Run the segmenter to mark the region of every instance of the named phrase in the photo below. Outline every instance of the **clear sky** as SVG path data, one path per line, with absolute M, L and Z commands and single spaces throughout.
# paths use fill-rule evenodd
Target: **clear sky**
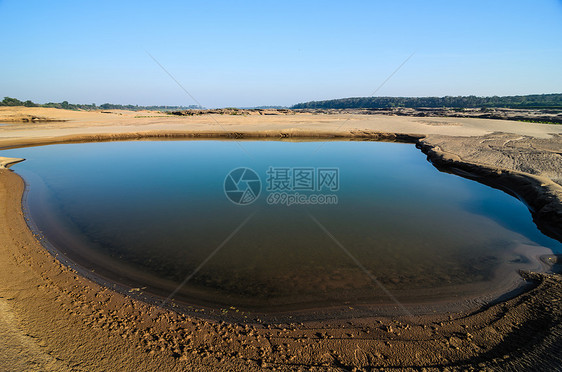
M 289 105 L 303 101 L 372 95 L 378 86 L 413 53 L 412 58 L 375 94 L 381 96 L 506 95 L 562 92 L 562 0 L 430 1 L 357 1 L 301 0 L 267 1 L 42 1 L 0 0 L 0 95 L 39 102 L 110 103 L 149 105 L 188 105 L 196 103 L 148 56 L 147 50 L 205 107 L 276 105 Z

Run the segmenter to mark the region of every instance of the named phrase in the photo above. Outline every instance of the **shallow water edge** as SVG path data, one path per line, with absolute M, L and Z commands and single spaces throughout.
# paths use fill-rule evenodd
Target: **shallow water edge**
M 140 297 L 153 303 L 158 303 L 157 297 L 152 299 L 147 295 L 134 293 L 138 291 L 131 292 L 131 288 L 129 287 L 118 288 L 116 284 L 106 280 L 103 277 L 90 272 L 80 272 L 81 274 L 105 285 L 127 294 Z M 516 190 L 515 193 L 518 193 L 517 188 L 510 183 L 507 182 L 502 178 L 505 177 L 507 181 L 512 179 L 514 175 L 506 172 L 502 172 L 502 177 L 494 178 L 494 184 L 498 185 L 498 189 L 499 188 L 505 191 L 507 190 L 510 191 L 514 189 Z M 532 202 L 533 198 L 540 200 L 541 193 L 534 194 L 532 193 L 523 193 L 519 191 L 519 194 L 523 195 L 522 198 L 524 200 L 532 207 Z M 59 254 L 57 257 L 57 253 L 52 246 L 50 250 L 52 254 L 60 260 L 62 259 Z M 459 165 L 453 161 L 453 167 L 450 168 L 453 173 L 459 174 L 455 168 Z M 449 306 L 440 306 L 448 309 L 445 311 L 452 311 L 460 309 Z M 392 313 L 395 309 L 393 311 L 392 306 L 387 306 L 387 309 L 382 311 L 385 313 L 387 312 Z M 372 309 L 362 309 L 358 314 L 362 312 L 369 313 L 372 315 Z M 471 306 L 479 306 L 488 301 L 484 301 L 480 303 L 472 303 Z M 485 179 L 487 183 L 489 181 L 484 177 L 479 174 L 480 179 L 475 179 L 482 183 L 481 180 Z M 445 162 L 440 163 L 439 160 L 439 157 L 435 157 L 438 161 L 434 161 L 434 164 L 445 164 Z M 63 263 L 72 266 L 70 267 L 74 266 L 72 262 L 67 260 L 68 261 Z M 519 181 L 521 176 L 523 175 L 517 174 L 516 177 Z M 531 209 L 532 213 L 536 212 L 536 208 Z M 428 157 L 431 161 L 431 155 L 428 151 Z M 495 171 L 489 174 L 497 174 L 497 170 L 493 170 Z M 506 183 L 509 184 L 509 188 L 506 186 L 501 186 Z M 386 305 L 382 305 L 378 308 L 383 309 Z M 544 186 L 544 182 L 541 182 L 541 187 Z M 465 303 L 462 307 L 467 308 Z M 478 166 L 473 166 L 471 167 L 475 167 L 479 170 Z M 422 312 L 427 311 L 426 307 Z M 516 182 L 516 187 L 520 182 Z M 536 187 L 537 186 L 531 183 L 533 185 L 531 186 Z M 530 186 L 526 185 L 524 186 L 527 188 Z M 530 203 L 526 200 L 528 199 L 531 201 Z M 219 314 L 220 317 L 225 314 Z M 170 306 L 175 307 L 174 304 Z M 436 311 L 433 309 L 429 311 Z M 158 137 L 157 137 L 159 139 L 163 139 Z M 452 164 L 447 164 L 450 166 Z

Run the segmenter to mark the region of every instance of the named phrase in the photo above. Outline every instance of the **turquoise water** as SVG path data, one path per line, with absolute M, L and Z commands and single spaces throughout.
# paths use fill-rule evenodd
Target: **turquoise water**
M 151 291 L 165 297 L 187 278 L 173 298 L 189 302 L 221 306 L 228 305 L 249 309 L 297 309 L 322 306 L 384 301 L 384 296 L 364 270 L 369 271 L 386 288 L 397 296 L 414 290 L 419 297 L 443 287 L 451 297 L 458 295 L 451 287 L 473 284 L 485 288 L 496 285 L 499 272 L 515 272 L 533 263 L 520 247 L 534 247 L 544 253 L 562 251 L 560 243 L 541 234 L 533 223 L 529 212 L 520 201 L 500 191 L 463 178 L 437 171 L 413 145 L 375 142 L 293 142 L 259 141 L 207 141 L 141 141 L 54 145 L 1 151 L 0 156 L 23 157 L 27 160 L 12 167 L 28 183 L 27 212 L 47 240 L 60 251 L 86 269 L 113 280 Z M 337 171 L 338 184 L 318 191 L 284 190 L 289 194 L 330 196 L 332 204 L 296 205 L 267 204 L 279 197 L 268 190 L 270 175 L 272 170 L 302 168 L 316 177 L 319 168 Z M 256 192 L 245 194 L 246 206 L 233 203 L 225 192 L 225 181 L 230 171 L 241 167 L 251 168 L 260 179 L 259 196 L 253 201 Z M 252 180 L 240 179 L 239 190 L 251 190 Z

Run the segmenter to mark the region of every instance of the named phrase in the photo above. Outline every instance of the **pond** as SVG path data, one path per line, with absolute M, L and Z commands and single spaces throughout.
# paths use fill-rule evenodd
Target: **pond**
M 27 158 L 11 168 L 26 180 L 25 212 L 47 243 L 81 267 L 104 278 L 184 303 L 267 312 L 275 312 L 373 304 L 451 301 L 502 294 L 523 284 L 517 273 L 519 269 L 540 269 L 539 255 L 562 251 L 560 243 L 540 234 L 524 204 L 503 192 L 463 178 L 436 170 L 412 144 L 352 141 L 314 142 L 193 140 L 189 141 L 136 141 L 53 145 L 1 151 L 0 156 Z

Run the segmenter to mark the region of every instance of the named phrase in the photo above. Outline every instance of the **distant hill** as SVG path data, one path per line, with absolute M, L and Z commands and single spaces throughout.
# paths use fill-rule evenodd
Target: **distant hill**
M 296 104 L 290 108 L 294 109 L 335 109 L 388 108 L 400 107 L 409 108 L 438 108 L 442 107 L 455 108 L 478 108 L 485 107 L 518 108 L 562 108 L 562 94 L 539 94 L 535 95 L 478 97 L 476 96 L 460 96 L 454 97 L 450 96 L 440 97 L 360 97 L 308 102 Z

